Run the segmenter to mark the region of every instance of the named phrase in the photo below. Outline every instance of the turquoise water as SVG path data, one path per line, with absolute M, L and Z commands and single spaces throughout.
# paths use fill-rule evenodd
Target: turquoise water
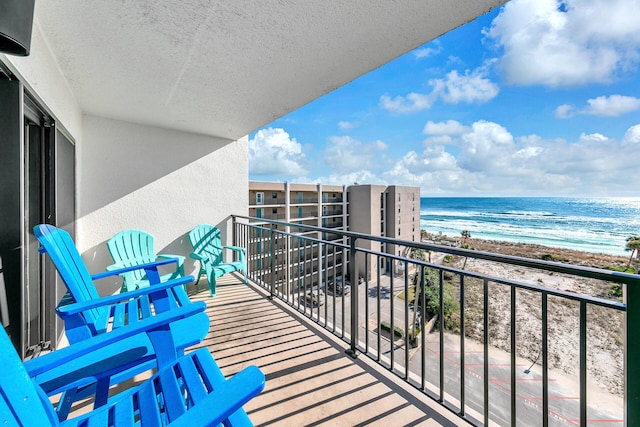
M 540 244 L 589 252 L 628 256 L 629 252 L 625 250 L 626 238 L 632 235 L 640 235 L 640 198 L 533 198 L 529 197 L 513 198 L 447 198 L 421 198 L 420 224 L 428 233 L 459 237 L 462 230 L 468 230 L 473 238 Z

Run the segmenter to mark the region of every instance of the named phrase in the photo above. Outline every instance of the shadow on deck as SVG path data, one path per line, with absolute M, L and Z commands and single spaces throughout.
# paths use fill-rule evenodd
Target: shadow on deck
M 207 312 L 211 320 L 211 329 L 206 339 L 199 346 L 208 346 L 225 375 L 232 375 L 251 364 L 257 365 L 265 374 L 267 381 L 265 390 L 244 407 L 255 425 L 300 426 L 414 425 L 435 426 L 467 425 L 465 422 L 363 355 L 354 360 L 345 353 L 348 345 L 281 301 L 268 299 L 266 292 L 252 284 L 244 285 L 234 275 L 227 275 L 219 281 L 216 298 L 209 298 L 206 283 L 197 289 L 189 287 L 190 298 L 207 302 Z

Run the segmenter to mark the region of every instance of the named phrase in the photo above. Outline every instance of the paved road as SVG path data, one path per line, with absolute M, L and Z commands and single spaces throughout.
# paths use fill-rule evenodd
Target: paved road
M 393 294 L 389 285 L 389 280 L 386 276 L 380 287 L 380 311 L 378 311 L 378 287 L 372 283 L 360 285 L 358 290 L 359 304 L 359 339 L 364 344 L 367 327 L 369 354 L 377 355 L 378 341 L 377 327 L 379 312 L 382 320 L 390 322 L 392 310 L 395 325 L 405 328 L 405 301 L 397 297 L 404 289 L 403 279 L 394 278 Z M 410 376 L 420 383 L 421 375 L 422 357 L 425 357 L 425 377 L 428 389 L 438 393 L 440 358 L 439 333 L 428 334 L 426 348 L 405 348 L 405 339 L 391 340 L 389 334 L 383 333 L 380 337 L 380 354 L 384 364 L 405 373 L 405 357 L 409 357 Z M 490 349 L 489 360 L 489 406 L 490 420 L 497 425 L 511 425 L 511 410 L 510 391 L 511 383 L 510 358 L 508 354 L 495 349 Z M 539 366 L 535 366 L 526 374 L 531 363 L 527 361 L 520 361 L 516 370 L 516 403 L 517 425 L 537 426 L 542 424 L 542 379 Z M 481 345 L 468 338 L 465 342 L 465 358 L 464 371 L 466 412 L 478 416 L 481 423 L 484 404 L 484 384 L 483 349 Z M 579 399 L 575 384 L 567 384 L 567 377 L 556 378 L 552 375 L 549 382 L 549 426 L 579 425 Z M 459 407 L 461 369 L 460 365 L 459 336 L 445 334 L 444 371 L 445 400 Z M 312 308 L 313 317 L 327 318 L 328 324 L 332 324 L 335 316 L 335 328 L 341 331 L 342 323 L 346 324 L 345 333 L 350 334 L 351 295 L 341 296 L 327 292 L 324 306 Z M 590 424 L 601 426 L 622 426 L 622 414 L 617 408 L 603 407 L 596 394 L 589 395 L 588 419 Z M 413 310 L 409 308 L 408 318 L 410 324 L 413 319 Z M 368 301 L 368 313 L 366 309 L 365 301 Z

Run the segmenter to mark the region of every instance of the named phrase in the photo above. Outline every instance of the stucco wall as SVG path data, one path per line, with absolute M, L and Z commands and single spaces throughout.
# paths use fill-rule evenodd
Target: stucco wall
M 196 268 L 188 256 L 191 249 L 186 233 L 199 223 L 208 223 L 218 226 L 225 236 L 231 236 L 229 214 L 246 215 L 248 202 L 248 141 L 246 137 L 238 141 L 234 141 L 86 115 L 82 119 L 83 139 L 77 150 L 78 202 L 78 232 L 77 245 L 91 271 L 102 271 L 111 261 L 106 248 L 106 241 L 119 231 L 129 228 L 141 229 L 155 235 L 155 251 L 187 256 L 185 272 L 189 274 Z M 114 290 L 115 284 L 108 281 L 100 285 L 99 292 L 104 294 Z
M 77 140 L 81 139 L 81 110 L 73 93 L 66 79 L 60 70 L 57 60 L 51 51 L 38 23 L 37 8 L 32 33 L 31 52 L 29 57 L 7 56 L 0 54 L 0 58 L 22 82 L 29 91 L 55 118 L 58 126 L 62 127 L 71 138 Z

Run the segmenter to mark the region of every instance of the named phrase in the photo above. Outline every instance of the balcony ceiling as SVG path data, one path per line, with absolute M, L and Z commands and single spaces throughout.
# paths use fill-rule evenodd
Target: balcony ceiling
M 299 0 L 246 0 L 234 1 L 212 0 L 41 0 L 36 2 L 36 22 L 49 44 L 83 111 L 95 115 L 227 138 L 236 139 L 329 92 L 501 4 L 505 0 L 419 0 L 411 1 L 367 0 Z

